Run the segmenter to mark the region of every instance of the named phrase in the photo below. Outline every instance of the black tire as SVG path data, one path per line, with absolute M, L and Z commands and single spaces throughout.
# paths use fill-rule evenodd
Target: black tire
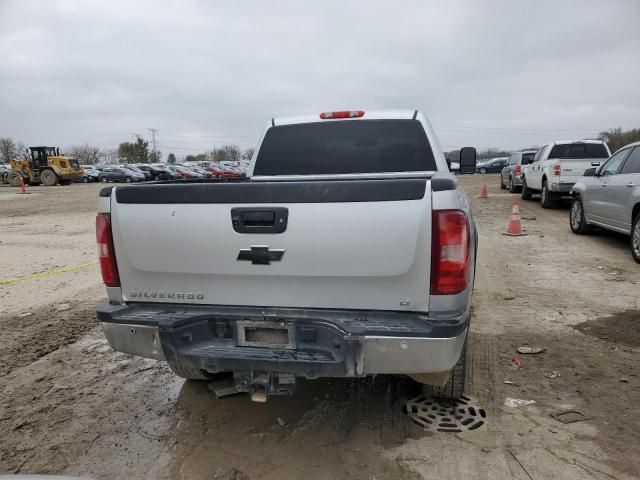
M 132 178 L 128 176 L 125 178 L 125 182 L 127 183 L 131 183 L 132 182 Z
M 160 175 L 155 175 L 154 180 L 157 181 L 161 180 Z
M 91 180 L 87 177 L 83 177 L 83 183 L 89 183 L 90 181 Z
M 54 171 L 49 169 L 46 169 L 41 172 L 40 176 L 40 180 L 43 185 L 48 186 L 53 186 L 58 185 L 59 181 L 58 177 Z
M 519 189 L 516 185 L 514 185 L 513 179 L 511 175 L 509 178 L 508 189 L 510 193 L 517 193 Z
M 548 185 L 546 180 L 543 180 L 541 192 L 540 197 L 540 204 L 542 208 L 549 208 L 553 207 L 555 203 L 555 199 L 552 194 L 548 189 Z
M 20 177 L 22 177 L 22 175 L 18 172 L 14 170 L 15 171 L 10 171 L 7 175 L 7 179 L 10 186 L 15 187 L 19 187 L 20 185 Z M 23 177 L 23 181 L 26 185 L 27 182 L 26 182 Z
M 532 195 L 531 191 L 527 188 L 526 178 L 523 178 L 522 183 L 521 198 L 524 200 L 531 200 L 532 196 Z
M 487 169 L 485 168 L 480 168 L 479 171 L 479 173 L 484 174 L 488 173 L 487 172 Z
M 640 212 L 638 212 L 635 217 L 632 223 L 631 236 L 630 245 L 631 243 L 631 249 L 634 260 L 638 263 L 640 263 Z
M 108 183 L 108 178 L 104 176 L 100 178 L 100 181 L 103 183 Z
M 592 229 L 592 227 L 586 223 L 586 219 L 584 213 L 584 206 L 580 196 L 576 196 L 572 201 L 569 217 L 569 221 L 571 230 L 576 234 L 585 234 L 589 233 Z
M 455 400 L 459 399 L 464 395 L 467 383 L 468 363 L 468 335 L 458 361 L 454 367 L 447 382 L 443 387 L 428 385 L 424 385 L 424 391 L 426 395 L 436 398 L 451 400 Z
M 500 176 L 500 189 L 503 190 L 507 188 L 507 187 L 504 183 L 504 181 L 501 173 Z

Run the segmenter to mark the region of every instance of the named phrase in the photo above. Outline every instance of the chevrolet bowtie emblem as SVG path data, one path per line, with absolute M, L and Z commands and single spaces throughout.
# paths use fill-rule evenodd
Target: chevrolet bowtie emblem
M 285 251 L 284 249 L 269 249 L 269 246 L 251 246 L 251 249 L 241 249 L 237 258 L 238 261 L 251 261 L 252 264 L 257 265 L 270 265 L 272 261 L 281 261 Z

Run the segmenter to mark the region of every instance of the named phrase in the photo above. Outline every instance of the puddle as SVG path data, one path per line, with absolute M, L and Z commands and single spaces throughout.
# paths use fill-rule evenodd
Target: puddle
M 634 347 L 640 346 L 640 312 L 634 309 L 625 311 L 609 316 L 581 323 L 574 326 L 575 329 L 585 334 L 590 335 L 608 342 Z

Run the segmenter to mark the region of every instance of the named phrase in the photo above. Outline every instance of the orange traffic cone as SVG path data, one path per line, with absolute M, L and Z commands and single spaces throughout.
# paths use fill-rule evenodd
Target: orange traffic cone
M 518 202 L 514 200 L 512 207 L 512 212 L 509 221 L 507 232 L 502 234 L 509 236 L 523 236 L 527 234 L 522 232 L 521 221 L 519 211 L 519 206 Z
M 25 194 L 27 193 L 26 188 L 22 175 L 19 175 L 19 182 L 21 190 L 21 194 Z
M 486 184 L 482 186 L 481 192 L 479 198 L 483 199 L 487 199 L 489 198 L 488 189 L 486 185 Z

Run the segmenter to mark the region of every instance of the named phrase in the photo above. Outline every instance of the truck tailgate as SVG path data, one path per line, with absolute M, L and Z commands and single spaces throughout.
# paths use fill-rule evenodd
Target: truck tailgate
M 175 303 L 428 311 L 431 228 L 431 199 L 428 179 L 374 180 L 176 184 L 116 187 L 111 196 L 111 213 L 114 243 L 124 300 Z M 286 229 L 280 233 L 257 233 L 237 231 L 232 222 L 232 208 L 255 212 L 286 212 Z M 253 260 L 272 251 L 270 264 L 256 264 Z M 265 218 L 259 213 L 254 217 L 260 226 Z
M 606 160 L 601 158 L 595 158 L 591 159 L 564 159 L 560 162 L 561 166 L 560 183 L 575 183 L 584 175 L 584 171 L 590 168 L 598 166 Z

